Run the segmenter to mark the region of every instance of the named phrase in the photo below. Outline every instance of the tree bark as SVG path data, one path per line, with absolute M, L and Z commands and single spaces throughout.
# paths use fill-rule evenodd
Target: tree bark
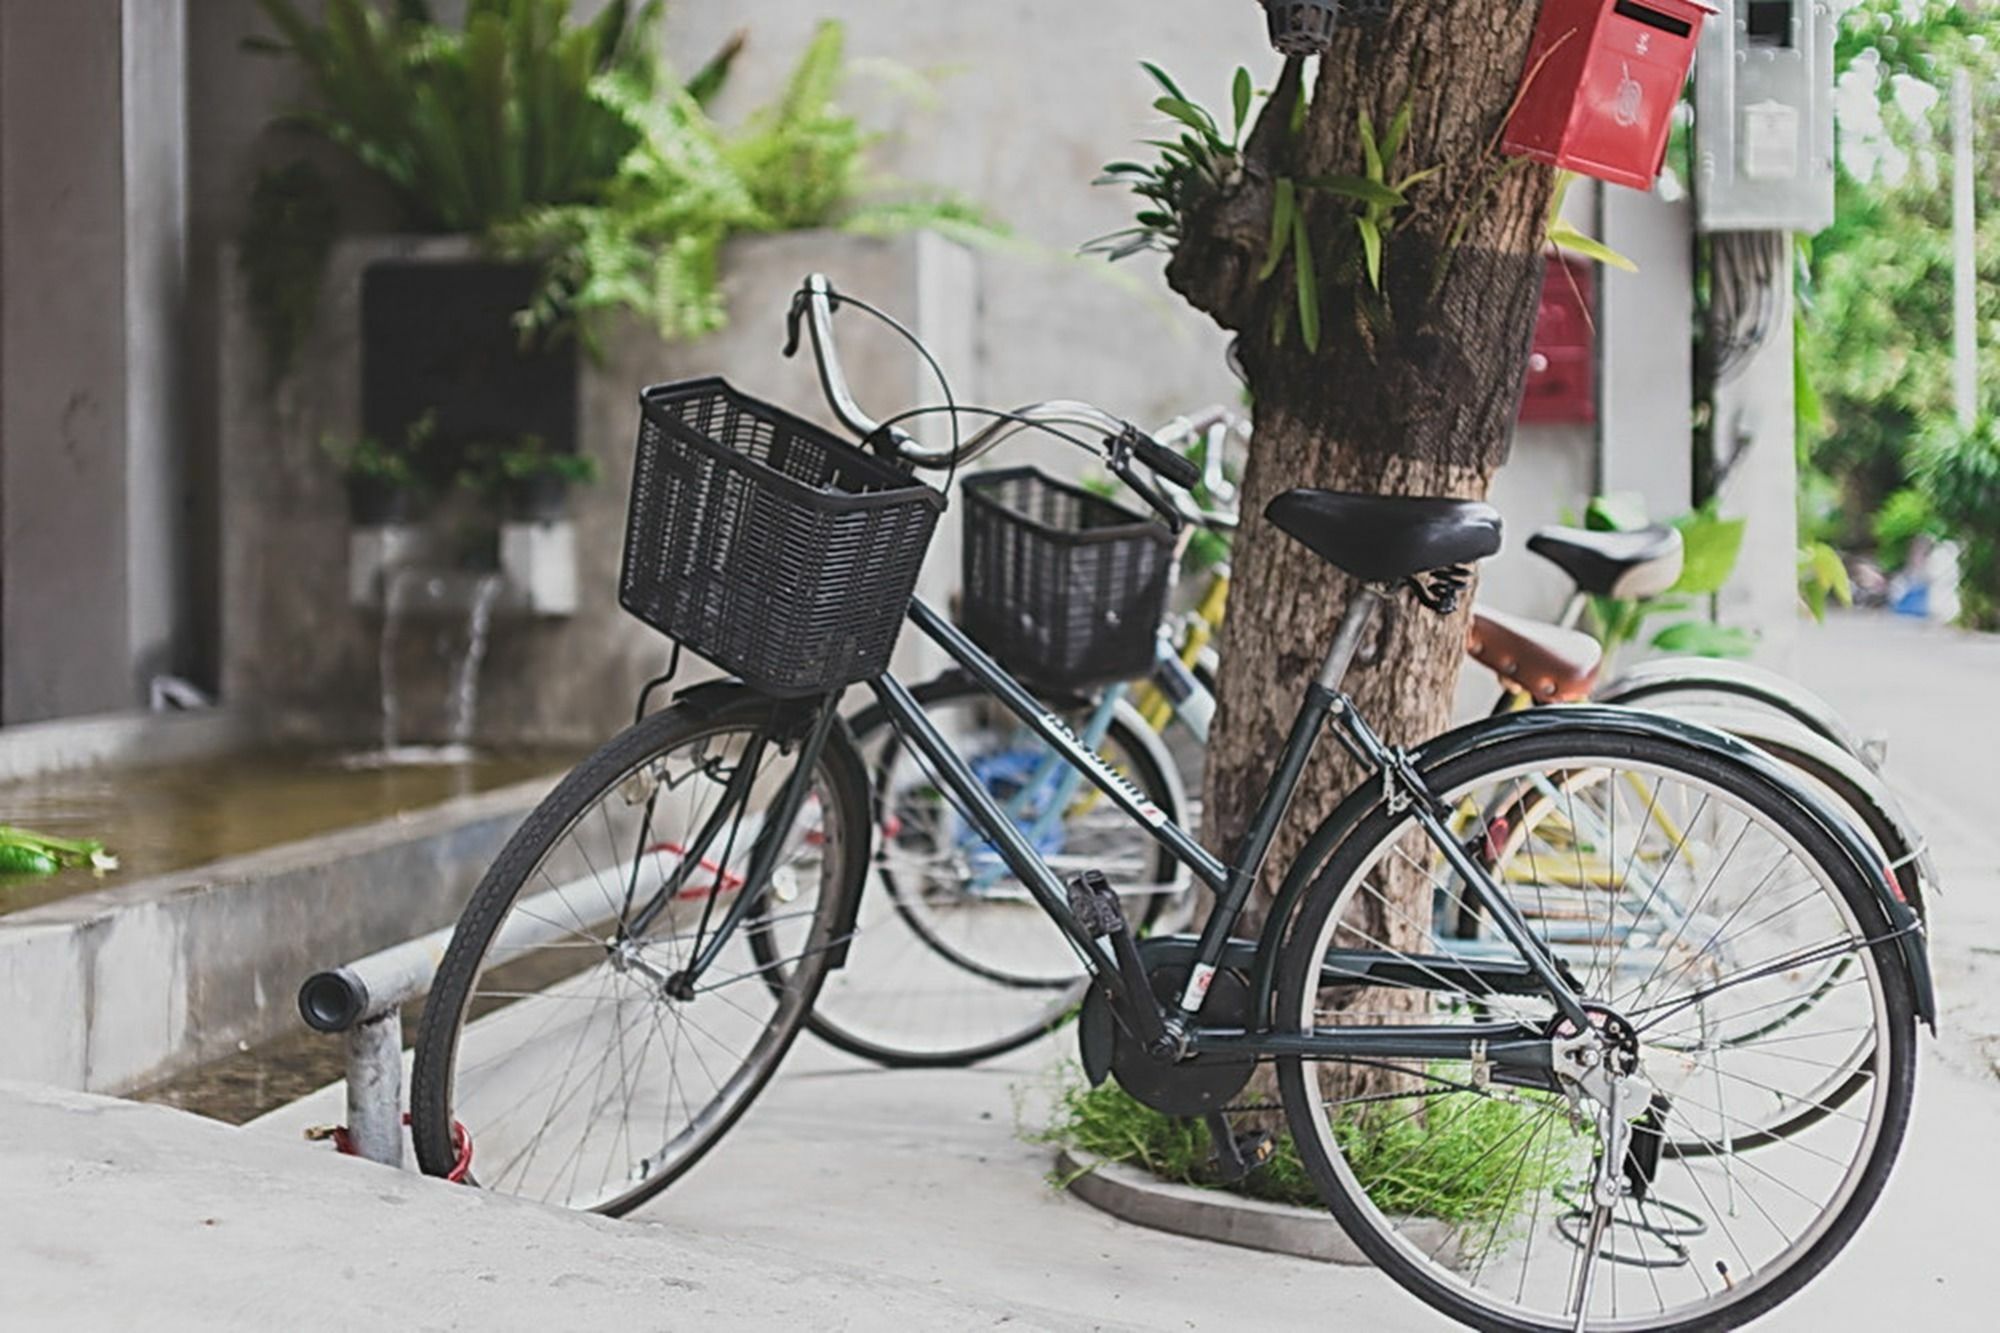
M 1353 588 L 1350 581 L 1260 518 L 1270 499 L 1292 486 L 1480 498 L 1508 450 L 1532 337 L 1552 176 L 1546 169 L 1499 156 L 1497 142 L 1519 81 L 1539 5 L 1470 0 L 1405 1 L 1378 30 L 1344 30 L 1320 65 L 1310 108 L 1295 132 L 1291 123 L 1301 67 L 1292 61 L 1250 139 L 1239 186 L 1204 203 L 1187 222 L 1168 271 L 1176 290 L 1237 334 L 1256 414 L 1228 616 L 1222 636 L 1218 718 L 1205 776 L 1205 841 L 1226 857 L 1238 843 L 1301 699 Z M 1400 596 L 1370 636 L 1346 686 L 1364 714 L 1391 743 L 1413 743 L 1444 727 L 1463 654 L 1468 611 L 1441 617 Z M 1385 172 L 1390 185 L 1423 171 L 1386 231 L 1378 285 L 1367 276 L 1356 219 L 1362 206 L 1340 194 L 1301 187 L 1322 317 L 1319 349 L 1304 347 L 1292 259 L 1262 281 L 1278 180 L 1365 174 L 1362 115 L 1382 139 L 1407 104 L 1408 135 Z M 1312 829 L 1360 775 L 1338 746 L 1323 744 L 1268 860 L 1253 919 Z

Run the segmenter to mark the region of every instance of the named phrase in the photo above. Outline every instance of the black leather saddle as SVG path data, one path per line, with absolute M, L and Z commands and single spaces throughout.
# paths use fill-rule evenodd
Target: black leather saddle
M 1282 493 L 1267 506 L 1266 517 L 1283 531 L 1338 568 L 1367 583 L 1392 583 L 1414 576 L 1471 563 L 1498 553 L 1502 539 L 1502 516 L 1488 504 L 1450 499 L 1359 494 L 1303 488 Z
M 1640 598 L 1663 594 L 1679 580 L 1684 558 L 1682 534 L 1672 527 L 1655 526 L 1625 531 L 1596 531 L 1553 526 L 1539 529 L 1527 543 L 1530 550 L 1552 562 L 1570 576 L 1580 591 L 1596 595 Z

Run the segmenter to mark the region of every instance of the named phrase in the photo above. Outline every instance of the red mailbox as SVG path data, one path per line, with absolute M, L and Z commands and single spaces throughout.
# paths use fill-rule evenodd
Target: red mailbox
M 1704 20 L 1717 10 L 1708 0 L 1545 0 L 1513 112 L 1502 143 L 1506 151 L 1614 183 L 1650 191 L 1663 163 L 1673 112 L 1681 97 Z
M 1527 379 L 1518 419 L 1532 423 L 1591 423 L 1596 422 L 1594 326 L 1594 266 L 1573 258 L 1551 257 L 1547 261 Z

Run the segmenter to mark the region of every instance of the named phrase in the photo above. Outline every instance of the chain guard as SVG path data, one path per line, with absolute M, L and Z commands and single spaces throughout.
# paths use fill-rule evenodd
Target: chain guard
M 1194 1117 L 1222 1109 L 1233 1101 L 1249 1081 L 1257 1062 L 1243 1057 L 1195 1056 L 1172 1065 L 1155 1060 L 1119 1019 L 1101 989 L 1092 986 L 1083 1005 L 1078 1027 L 1083 1067 L 1093 1087 L 1111 1076 L 1135 1101 L 1173 1117 Z M 1216 973 L 1201 1013 L 1206 1026 L 1252 1028 L 1253 995 L 1247 975 L 1227 968 Z M 1148 957 L 1148 978 L 1154 994 L 1167 1006 L 1177 1004 L 1190 972 L 1185 949 L 1170 937 L 1139 942 L 1142 956 L 1173 952 L 1176 961 L 1157 962 Z

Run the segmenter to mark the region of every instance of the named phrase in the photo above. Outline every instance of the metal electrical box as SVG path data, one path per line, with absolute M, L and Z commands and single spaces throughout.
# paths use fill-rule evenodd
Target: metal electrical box
M 1698 226 L 1705 231 L 1758 230 L 1817 232 L 1833 222 L 1835 175 L 1833 50 L 1839 15 L 1831 0 L 1722 0 L 1723 10 L 1703 31 L 1695 73 L 1695 194 Z

